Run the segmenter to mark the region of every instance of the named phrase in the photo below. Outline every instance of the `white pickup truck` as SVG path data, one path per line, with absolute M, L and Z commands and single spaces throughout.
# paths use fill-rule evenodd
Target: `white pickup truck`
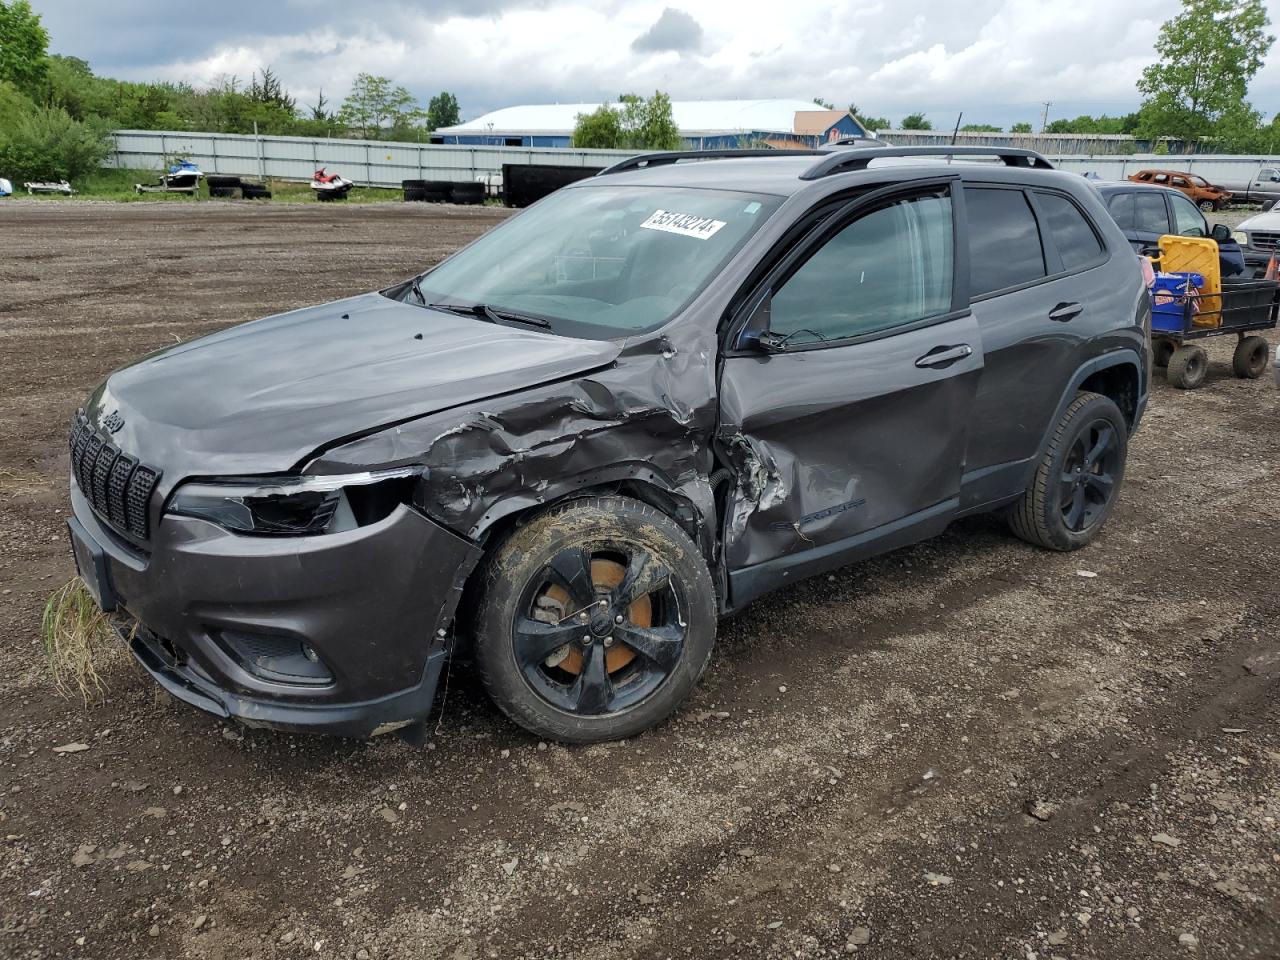
M 1244 255 L 1246 270 L 1245 276 L 1260 277 L 1265 270 L 1272 255 L 1280 252 L 1280 206 L 1257 214 L 1245 220 L 1235 227 L 1232 237 L 1240 246 Z
M 1224 181 L 1219 185 L 1232 193 L 1232 204 L 1260 204 L 1265 211 L 1280 198 L 1280 167 L 1269 166 L 1260 168 L 1256 174 L 1248 181 Z

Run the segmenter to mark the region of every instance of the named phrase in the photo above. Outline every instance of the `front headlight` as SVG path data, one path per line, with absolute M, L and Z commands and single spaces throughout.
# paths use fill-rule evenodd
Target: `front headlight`
M 1249 246 L 1249 237 L 1247 232 L 1241 231 L 1236 231 L 1231 234 L 1233 240 L 1241 246 Z
M 180 485 L 169 502 L 167 514 L 205 519 L 233 532 L 265 536 L 308 535 L 338 532 L 380 520 L 411 496 L 413 484 L 423 468 L 413 466 L 343 475 L 247 478 L 191 482 Z

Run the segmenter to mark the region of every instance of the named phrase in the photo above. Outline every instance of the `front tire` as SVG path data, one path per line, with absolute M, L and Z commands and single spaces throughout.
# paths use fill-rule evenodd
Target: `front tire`
M 481 681 L 494 702 L 510 719 L 536 735 L 563 742 L 583 743 L 631 737 L 668 717 L 688 695 L 707 666 L 714 642 L 717 613 L 712 579 L 698 548 L 673 520 L 649 506 L 621 496 L 570 501 L 547 512 L 512 534 L 489 559 L 477 621 L 476 656 Z
M 1109 397 L 1084 391 L 1071 403 L 1056 427 L 1030 487 L 1008 515 L 1011 529 L 1019 538 L 1038 546 L 1064 552 L 1078 549 L 1092 542 L 1109 517 L 1122 483 L 1127 456 L 1128 427 L 1122 412 Z
M 1184 344 L 1175 350 L 1168 361 L 1166 377 L 1168 382 L 1178 389 L 1191 390 L 1199 388 L 1206 381 L 1209 365 L 1208 354 L 1202 347 Z

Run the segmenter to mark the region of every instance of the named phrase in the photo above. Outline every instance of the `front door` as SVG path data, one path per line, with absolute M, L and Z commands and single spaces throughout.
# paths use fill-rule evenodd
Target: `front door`
M 739 480 L 726 505 L 725 556 L 732 578 L 746 569 L 768 566 L 780 577 L 833 567 L 886 538 L 909 540 L 914 529 L 923 537 L 944 526 L 955 511 L 971 408 L 984 357 L 977 327 L 967 308 L 957 311 L 955 235 L 951 184 L 867 198 L 826 219 L 770 280 L 749 325 L 759 337 L 743 336 L 722 364 L 720 445 L 737 467 Z

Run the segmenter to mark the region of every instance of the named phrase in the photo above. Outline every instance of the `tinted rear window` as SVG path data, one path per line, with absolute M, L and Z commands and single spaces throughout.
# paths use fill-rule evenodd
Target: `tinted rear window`
M 1020 190 L 965 188 L 965 202 L 970 252 L 970 297 L 975 298 L 991 292 L 1034 281 L 1046 275 L 1045 262 L 1035 218 L 1025 196 Z
M 1098 260 L 1103 250 L 1100 240 L 1078 207 L 1066 197 L 1057 194 L 1037 193 L 1038 202 L 1046 218 L 1046 229 L 1052 236 L 1063 263 L 1063 268 L 1068 271 L 1082 268 Z
M 1157 193 L 1142 193 L 1135 198 L 1135 226 L 1138 231 L 1163 235 L 1169 233 L 1169 224 L 1167 211 L 1163 194 Z
M 1107 201 L 1108 210 L 1122 230 L 1130 231 L 1135 228 L 1134 196 L 1131 192 L 1111 195 Z

